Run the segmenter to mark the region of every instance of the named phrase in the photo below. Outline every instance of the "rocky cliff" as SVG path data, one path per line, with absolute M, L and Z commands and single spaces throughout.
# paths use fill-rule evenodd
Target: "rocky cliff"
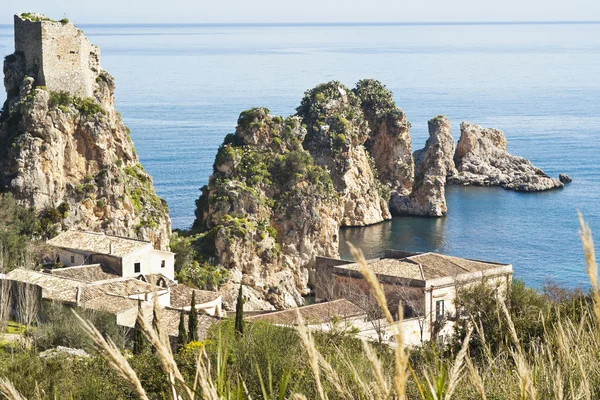
M 392 96 L 392 92 L 376 80 L 369 79 L 359 81 L 353 91 L 359 98 L 364 115 L 370 129 L 369 135 L 365 143 L 365 147 L 374 160 L 379 180 L 382 184 L 387 186 L 388 191 L 396 192 L 401 195 L 408 195 L 412 189 L 414 170 L 414 165 L 411 147 L 411 140 L 409 131 L 411 126 L 402 110 L 396 106 Z
M 230 270 L 231 282 L 224 286 L 225 298 L 234 298 L 240 281 L 247 286 L 245 295 L 253 304 L 247 304 L 249 309 L 287 308 L 303 304 L 302 294 L 308 294 L 309 274 L 317 255 L 334 257 L 338 255 L 338 232 L 343 213 L 340 198 L 326 169 L 313 163 L 312 156 L 301 147 L 307 133 L 299 117 L 280 118 L 270 115 L 267 108 L 255 108 L 240 114 L 235 134 L 228 135 L 219 150 L 214 165 L 214 172 L 197 203 L 195 229 L 203 232 L 196 241 L 198 248 L 210 248 L 210 254 L 205 254 L 206 259 L 212 258 Z
M 429 137 L 424 148 L 414 152 L 414 159 L 416 171 L 411 193 L 407 195 L 393 194 L 389 204 L 394 215 L 414 215 L 439 217 L 445 215 L 447 211 L 445 196 L 445 186 L 447 178 L 456 174 L 456 170 L 453 159 L 455 150 L 455 144 L 451 132 L 449 120 L 443 116 L 438 116 L 428 122 Z
M 306 92 L 301 104 L 297 109 L 297 114 L 306 126 L 307 135 L 302 145 L 311 154 L 315 164 L 322 166 L 328 170 L 343 207 L 342 226 L 361 226 L 373 224 L 391 218 L 387 204 L 389 192 L 377 178 L 377 170 L 373 159 L 364 146 L 371 132 L 361 107 L 360 99 L 351 91 L 336 80 L 316 87 Z
M 70 75 L 71 79 L 85 79 L 87 82 L 73 82 L 62 90 L 52 90 L 41 83 L 52 82 L 54 89 L 71 72 L 48 61 L 33 70 L 31 60 L 70 57 L 79 52 L 82 47 L 70 48 L 75 43 L 81 44 L 87 41 L 81 32 L 68 22 L 55 22 L 38 15 L 16 16 L 20 29 L 15 29 L 15 41 L 22 49 L 6 57 L 4 63 L 4 84 L 8 95 L 0 116 L 0 189 L 12 192 L 20 202 L 39 211 L 43 221 L 57 230 L 72 228 L 106 232 L 112 234 L 151 240 L 157 248 L 167 249 L 170 235 L 170 220 L 166 203 L 155 194 L 151 178 L 140 164 L 127 128 L 114 107 L 114 79 L 101 68 L 99 62 L 76 64 L 89 66 L 85 73 Z M 80 94 L 91 87 L 93 97 L 84 97 Z M 45 32 L 37 38 L 33 32 L 38 30 Z M 85 48 L 92 48 L 88 41 Z M 50 45 L 49 53 L 43 52 Z M 72 40 L 75 34 L 78 41 Z M 22 37 L 29 34 L 33 37 Z
M 460 185 L 491 186 L 500 186 L 506 189 L 521 191 L 540 191 L 564 187 L 563 183 L 558 179 L 550 177 L 540 169 L 534 166 L 525 158 L 511 155 L 507 151 L 507 141 L 502 131 L 491 128 L 485 128 L 464 121 L 461 125 L 461 136 L 458 143 L 454 159 L 459 173 L 449 179 L 450 183 Z

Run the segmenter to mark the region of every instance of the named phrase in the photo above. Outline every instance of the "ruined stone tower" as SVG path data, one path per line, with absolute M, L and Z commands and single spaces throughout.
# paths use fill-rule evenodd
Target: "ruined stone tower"
M 23 206 L 37 210 L 48 236 L 69 229 L 104 232 L 108 234 L 148 240 L 158 249 L 168 249 L 171 231 L 169 213 L 166 203 L 157 196 L 151 178 L 141 165 L 129 133 L 114 105 L 115 79 L 100 67 L 99 49 L 91 44 L 80 30 L 66 20 L 53 21 L 40 14 L 23 13 L 15 16 L 15 52 L 4 58 L 3 73 L 7 95 L 0 111 L 0 193 L 10 192 Z
M 71 23 L 67 22 L 53 21 L 40 14 L 16 14 L 14 20 L 15 53 L 21 55 L 24 60 L 25 75 L 33 77 L 37 86 L 45 86 L 51 91 L 65 91 L 83 97 L 94 97 L 94 84 L 101 70 L 99 62 L 99 49 L 90 43 L 81 31 Z

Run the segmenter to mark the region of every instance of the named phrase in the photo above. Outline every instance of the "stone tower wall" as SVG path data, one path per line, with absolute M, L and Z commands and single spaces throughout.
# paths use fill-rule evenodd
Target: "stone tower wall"
M 15 14 L 15 50 L 22 53 L 24 57 L 26 74 L 36 79 L 36 85 L 45 86 L 51 91 L 65 91 L 83 97 L 93 97 L 96 80 L 101 70 L 99 62 L 99 49 L 90 43 L 81 31 L 72 24 L 52 21 L 38 21 L 34 22 Z

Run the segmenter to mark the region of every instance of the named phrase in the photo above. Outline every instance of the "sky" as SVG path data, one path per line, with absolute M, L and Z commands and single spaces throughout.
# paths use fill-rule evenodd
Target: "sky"
M 12 24 L 12 16 L 19 12 L 41 12 L 54 19 L 68 18 L 77 24 L 96 23 L 220 23 L 309 22 L 433 22 L 494 21 L 600 21 L 600 0 L 403 0 L 194 0 L 0 0 L 0 24 Z

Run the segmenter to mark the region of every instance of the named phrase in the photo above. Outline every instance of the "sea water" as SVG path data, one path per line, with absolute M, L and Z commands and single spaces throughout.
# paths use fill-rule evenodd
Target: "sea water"
M 443 218 L 399 218 L 369 227 L 342 229 L 340 251 L 343 257 L 349 256 L 346 240 L 363 249 L 369 257 L 380 256 L 385 248 L 440 252 L 452 255 L 512 263 L 517 277 L 538 288 L 549 278 L 571 286 L 586 285 L 583 256 L 578 237 L 577 209 L 581 211 L 593 229 L 600 229 L 600 24 L 391 24 L 149 25 L 100 25 L 80 26 L 93 43 L 100 45 L 102 66 L 116 78 L 116 105 L 130 129 L 141 162 L 153 177 L 157 193 L 168 201 L 174 228 L 188 228 L 194 220 L 194 202 L 211 173 L 215 154 L 225 135 L 234 131 L 239 112 L 260 105 L 279 115 L 293 114 L 305 90 L 332 79 L 351 87 L 361 78 L 377 78 L 386 84 L 412 124 L 413 149 L 422 148 L 427 137 L 427 119 L 444 113 L 452 123 L 453 135 L 458 141 L 460 122 L 464 120 L 505 131 L 510 153 L 525 157 L 554 177 L 563 171 L 575 180 L 563 190 L 540 193 L 516 193 L 497 188 L 447 187 L 448 215 Z M 13 52 L 12 26 L 0 26 L 0 56 Z

